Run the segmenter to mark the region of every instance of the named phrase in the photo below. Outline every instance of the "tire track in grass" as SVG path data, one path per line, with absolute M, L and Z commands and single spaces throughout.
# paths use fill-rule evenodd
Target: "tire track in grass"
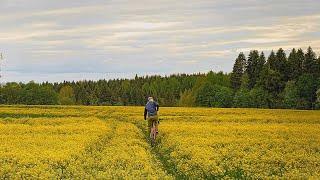
M 84 151 L 80 154 L 75 155 L 71 156 L 68 160 L 61 163 L 60 167 L 60 171 L 57 175 L 59 179 L 66 179 L 93 178 L 95 173 L 99 168 L 97 165 L 90 164 L 94 162 L 96 162 L 91 160 L 99 159 L 98 154 L 100 154 L 96 152 L 100 152 L 104 149 L 103 148 L 110 140 L 114 135 L 115 128 L 115 124 L 111 123 L 110 122 L 110 126 L 111 130 L 106 133 L 102 135 L 96 140 L 86 147 Z
M 164 170 L 169 176 L 175 179 L 186 179 L 186 177 L 185 176 L 181 176 L 176 167 L 174 164 L 170 164 L 168 160 L 170 160 L 161 154 L 163 153 L 160 153 L 160 148 L 158 147 L 152 147 L 151 144 L 148 133 L 147 132 L 147 126 L 144 122 L 144 121 L 139 120 L 134 117 L 130 116 L 127 116 L 117 120 L 132 124 L 139 130 L 139 132 L 142 136 L 142 140 L 146 143 L 148 148 L 147 149 L 152 155 L 153 160 L 155 164 L 158 164 L 159 168 Z M 157 144 L 158 142 L 160 146 L 161 144 L 161 139 L 157 139 Z
M 103 136 L 97 141 L 88 147 L 86 149 L 82 154 L 74 157 L 68 162 L 68 166 L 63 174 L 60 178 L 64 179 L 69 178 L 73 179 L 75 178 L 98 179 L 124 179 L 136 177 L 136 178 L 149 179 L 172 179 L 163 169 L 160 163 L 154 159 L 153 155 L 148 145 L 144 140 L 143 135 L 137 127 L 132 123 L 125 122 L 120 119 L 116 119 L 110 118 L 113 120 L 107 119 L 101 119 L 112 126 L 112 131 Z
M 174 178 L 176 179 L 174 175 L 168 171 L 161 161 L 155 153 L 149 142 L 145 131 L 143 131 L 143 126 L 138 126 L 141 124 L 137 123 L 141 121 L 132 121 L 135 119 L 130 116 L 128 116 L 120 118 L 117 115 L 116 117 L 111 115 L 109 116 L 116 119 L 119 121 L 131 124 L 132 125 L 136 128 L 136 132 L 134 133 L 138 134 L 139 138 L 145 145 L 146 146 L 145 149 L 151 156 L 152 164 L 157 166 L 156 169 L 162 171 L 169 176 L 164 179 L 170 179 Z M 163 178 L 164 177 L 160 178 L 163 179 Z M 153 177 L 152 179 L 154 179 Z
M 166 172 L 176 179 L 189 179 L 185 175 L 178 170 L 175 164 L 170 162 L 170 160 L 169 156 L 165 156 L 164 154 L 170 154 L 171 152 L 169 151 L 161 152 L 161 146 L 162 148 L 161 139 L 161 133 L 160 135 L 157 139 L 157 143 L 155 147 L 152 147 L 151 144 L 148 132 L 147 131 L 146 124 L 142 123 L 138 122 L 140 121 L 135 121 L 135 126 L 140 129 L 141 133 L 143 133 L 145 138 L 145 140 L 148 144 L 151 152 L 155 158 L 155 159 L 161 163 L 161 165 Z

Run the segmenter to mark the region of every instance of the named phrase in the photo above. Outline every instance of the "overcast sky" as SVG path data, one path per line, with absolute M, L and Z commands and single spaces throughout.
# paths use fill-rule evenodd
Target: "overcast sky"
M 0 50 L 4 55 L 4 59 L 1 65 L 3 77 L 1 81 L 53 81 L 133 77 L 134 75 L 159 74 L 206 72 L 210 70 L 230 72 L 234 61 L 240 51 L 247 53 L 253 49 L 262 50 L 268 54 L 271 49 L 277 49 L 281 47 L 287 50 L 294 47 L 305 49 L 310 44 L 319 55 L 320 49 L 320 0 L 247 0 L 243 1 L 235 0 L 126 0 L 4 0 L 0 0 Z

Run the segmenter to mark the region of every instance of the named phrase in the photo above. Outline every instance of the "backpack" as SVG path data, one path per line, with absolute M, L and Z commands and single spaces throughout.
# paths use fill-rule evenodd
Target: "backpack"
M 146 107 L 148 114 L 148 116 L 152 116 L 157 115 L 156 107 L 156 103 L 151 101 L 149 101 L 146 105 L 145 109 Z

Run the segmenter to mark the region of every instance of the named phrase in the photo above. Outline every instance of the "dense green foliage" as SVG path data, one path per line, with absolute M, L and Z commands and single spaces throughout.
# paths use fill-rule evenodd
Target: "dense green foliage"
M 0 87 L 0 104 L 61 104 L 70 105 L 74 104 L 83 105 L 143 105 L 148 96 L 154 96 L 162 106 L 197 106 L 220 107 L 244 107 L 267 108 L 287 108 L 310 109 L 320 108 L 320 60 L 313 51 L 310 46 L 305 54 L 302 49 L 292 49 L 288 57 L 283 49 L 280 48 L 277 52 L 272 51 L 266 60 L 264 53 L 256 50 L 250 52 L 247 60 L 243 52 L 236 58 L 232 73 L 229 74 L 221 72 L 216 73 L 211 71 L 205 74 L 180 74 L 162 77 L 158 76 L 135 77 L 134 79 L 122 79 L 91 81 L 65 82 L 57 83 L 43 83 L 39 84 L 32 82 L 26 84 L 20 83 L 8 83 Z

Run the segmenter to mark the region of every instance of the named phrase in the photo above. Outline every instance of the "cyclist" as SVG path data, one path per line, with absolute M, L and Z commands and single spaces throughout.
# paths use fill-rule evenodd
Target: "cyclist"
M 159 104 L 155 101 L 154 101 L 153 97 L 149 97 L 148 100 L 148 101 L 145 106 L 144 115 L 144 120 L 148 120 L 148 131 L 150 135 L 151 133 L 151 129 L 153 125 L 153 122 L 155 122 L 156 128 L 156 133 L 158 133 L 158 118 Z

